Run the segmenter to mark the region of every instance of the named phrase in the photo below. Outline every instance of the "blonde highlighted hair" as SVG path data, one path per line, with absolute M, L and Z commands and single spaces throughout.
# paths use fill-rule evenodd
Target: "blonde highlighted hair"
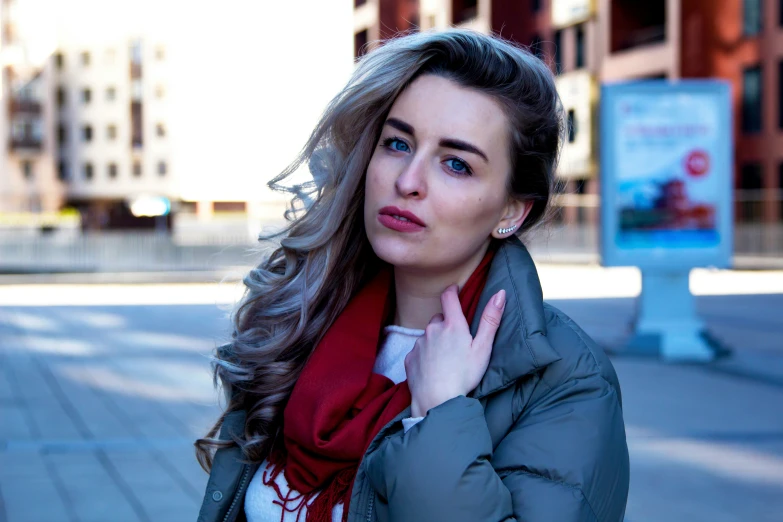
M 292 212 L 287 229 L 262 241 L 279 240 L 279 246 L 244 278 L 245 295 L 233 315 L 234 330 L 230 341 L 218 349 L 214 359 L 214 376 L 229 394 L 227 408 L 206 436 L 195 442 L 198 461 L 209 472 L 215 449 L 239 444 L 248 461 L 263 462 L 281 431 L 283 412 L 297 379 L 314 348 L 357 290 L 376 272 L 380 263 L 369 244 L 363 224 L 364 175 L 388 113 L 397 97 L 417 76 L 435 74 L 491 96 L 504 107 L 509 126 L 511 166 L 508 188 L 512 196 L 533 201 L 533 207 L 519 233 L 523 233 L 544 219 L 554 187 L 554 174 L 564 129 L 562 108 L 550 69 L 530 52 L 497 37 L 456 29 L 443 32 L 416 33 L 390 40 L 363 57 L 345 88 L 331 101 L 301 153 L 289 167 L 269 183 L 272 188 L 293 193 Z M 247 414 L 243 433 L 235 435 L 234 442 L 215 439 L 226 414 L 242 408 Z M 315 181 L 287 188 L 286 179 L 307 163 Z

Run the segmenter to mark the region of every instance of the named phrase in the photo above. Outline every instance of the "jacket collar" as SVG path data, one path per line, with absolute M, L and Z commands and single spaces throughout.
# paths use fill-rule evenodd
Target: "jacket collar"
M 481 317 L 481 313 L 491 297 L 502 288 L 506 290 L 506 306 L 496 335 L 488 368 L 478 387 L 470 395 L 479 399 L 504 388 L 524 376 L 538 371 L 561 358 L 548 341 L 543 306 L 543 293 L 534 263 L 526 248 L 515 236 L 504 241 L 496 253 L 471 326 L 471 332 L 475 337 Z

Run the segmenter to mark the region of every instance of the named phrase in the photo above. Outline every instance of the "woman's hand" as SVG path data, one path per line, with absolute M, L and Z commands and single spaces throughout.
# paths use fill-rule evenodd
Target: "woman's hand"
M 461 308 L 456 285 L 450 285 L 441 296 L 443 314 L 436 314 L 430 321 L 423 336 L 418 339 L 413 349 L 405 358 L 405 366 L 408 384 L 412 395 L 412 417 L 422 417 L 432 408 L 460 395 L 466 395 L 478 385 L 488 366 L 495 335 L 500 323 L 505 303 L 505 291 L 501 290 L 492 297 L 484 309 L 475 339 L 470 335 L 469 326 Z

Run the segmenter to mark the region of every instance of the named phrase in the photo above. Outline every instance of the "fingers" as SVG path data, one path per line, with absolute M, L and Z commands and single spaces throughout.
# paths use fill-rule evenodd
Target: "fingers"
M 457 285 L 451 285 L 441 294 L 441 301 L 444 318 L 444 320 L 456 322 L 466 322 L 459 299 Z
M 443 322 L 445 318 L 444 319 L 444 315 L 441 313 L 437 313 L 430 319 L 429 324 L 435 324 Z
M 477 342 L 479 347 L 491 347 L 494 341 L 495 335 L 500 324 L 505 304 L 505 290 L 502 289 L 493 296 L 487 304 L 482 314 L 477 333 L 473 343 L 475 347 Z

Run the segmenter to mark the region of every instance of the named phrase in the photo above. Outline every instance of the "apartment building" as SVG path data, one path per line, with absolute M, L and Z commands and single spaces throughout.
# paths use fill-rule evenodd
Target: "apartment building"
M 734 97 L 735 175 L 738 199 L 744 202 L 738 204 L 736 210 L 738 221 L 783 222 L 783 0 L 682 0 L 681 15 L 682 25 L 679 64 L 682 77 L 705 77 L 716 76 L 726 79 L 731 83 Z
M 135 198 L 156 197 L 171 200 L 177 197 L 171 178 L 171 161 L 169 153 L 169 123 L 167 111 L 167 47 L 153 38 L 121 32 L 113 39 L 74 38 L 62 40 L 52 58 L 56 111 L 57 172 L 59 180 L 67 186 L 67 204 L 81 210 L 85 228 L 143 225 L 144 220 L 130 219 L 129 211 Z
M 597 117 L 601 83 L 637 79 L 723 78 L 731 83 L 733 90 L 733 113 L 735 144 L 735 187 L 743 204 L 738 204 L 737 221 L 783 221 L 783 12 L 783 0 L 507 0 L 367 0 L 354 8 L 356 55 L 362 47 L 375 45 L 374 39 L 393 34 L 395 28 L 405 31 L 458 26 L 499 34 L 527 46 L 552 66 L 569 122 L 569 130 L 558 173 L 568 193 L 580 195 L 586 204 L 564 209 L 567 221 L 593 221 L 598 218 L 590 203 L 597 204 L 599 178 Z M 400 18 L 399 13 L 407 14 L 401 25 L 394 25 Z M 381 13 L 398 13 L 397 17 L 381 17 Z
M 26 31 L 30 28 L 19 15 L 17 0 L 0 0 L 0 213 L 49 212 L 58 210 L 64 200 L 65 188 L 57 182 L 54 167 L 56 153 L 52 137 L 53 103 L 51 95 L 52 71 L 46 60 L 32 52 L 26 41 Z

